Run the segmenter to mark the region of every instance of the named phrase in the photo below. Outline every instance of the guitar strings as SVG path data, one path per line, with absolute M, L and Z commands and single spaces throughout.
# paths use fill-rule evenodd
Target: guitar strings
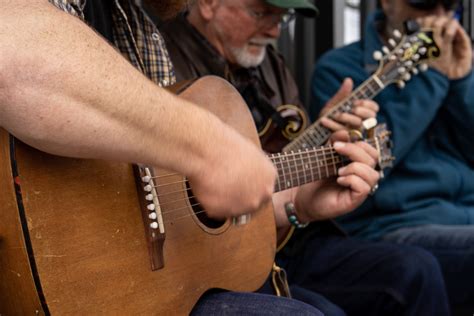
M 308 177 L 311 177 L 311 182 L 312 182 L 324 179 L 323 174 L 325 173 L 320 170 L 316 171 L 316 172 L 312 170 L 308 171 L 302 170 L 298 170 L 295 172 L 287 173 L 284 175 L 280 173 L 277 178 L 277 182 L 283 182 L 285 179 L 285 175 L 293 178 L 292 182 L 301 183 L 303 184 L 307 182 Z M 156 196 L 160 198 L 166 195 L 174 194 L 179 193 L 183 193 L 192 189 L 188 188 L 186 189 L 164 193 Z M 172 203 L 179 202 L 197 197 L 193 195 L 187 198 L 164 202 L 159 205 L 164 205 Z M 168 184 L 152 186 L 156 188 L 174 184 L 183 184 L 189 181 L 185 178 L 184 180 L 178 181 Z M 336 166 L 344 162 L 340 159 L 335 159 L 333 164 L 327 164 L 329 167 L 334 165 Z M 295 173 L 297 176 L 296 178 L 294 177 Z M 176 173 L 172 175 L 177 175 Z M 320 169 L 320 167 L 317 168 Z
M 311 174 L 311 181 L 314 181 L 323 179 L 324 169 L 325 169 L 327 177 L 336 175 L 337 171 L 336 167 L 342 163 L 341 156 L 335 152 L 331 146 L 326 146 L 310 151 L 309 150 L 302 152 L 292 152 L 284 155 L 278 154 L 274 154 L 269 157 L 271 159 L 280 159 L 279 163 L 283 166 L 286 163 L 291 171 L 288 173 L 278 174 L 277 184 L 281 183 L 282 179 L 286 184 L 286 176 L 292 178 L 290 182 L 293 187 L 294 182 L 299 185 L 308 183 L 308 174 Z M 314 162 L 318 163 L 316 175 L 316 179 L 315 179 L 313 167 L 311 170 L 299 169 L 302 165 L 313 164 Z M 189 200 L 197 197 L 193 196 L 166 202 L 160 203 L 160 206 Z M 157 195 L 157 198 L 172 194 L 183 193 L 190 190 L 192 188 L 188 188 Z M 186 206 L 172 209 L 160 214 L 162 215 L 174 213 L 190 207 L 187 204 Z M 161 187 L 186 183 L 189 180 L 186 179 L 174 182 L 168 184 L 158 185 L 153 187 Z M 151 177 L 155 179 L 172 176 L 177 174 L 167 174 L 156 177 Z M 189 205 L 192 207 L 199 206 L 200 202 Z M 320 151 L 315 157 L 310 155 L 311 153 Z M 329 172 L 334 166 L 334 174 L 330 174 Z M 305 161 L 304 153 L 305 155 L 306 153 L 308 161 Z M 193 212 L 197 214 L 205 211 Z M 329 151 L 329 157 L 325 151 Z M 187 215 L 182 218 L 184 218 L 193 215 Z M 293 166 L 289 164 L 293 162 Z M 290 159 L 291 156 L 295 159 Z
M 340 156 L 334 149 L 334 147 L 330 146 L 322 146 L 322 147 L 310 149 L 303 151 L 283 153 L 272 154 L 267 156 L 270 160 L 275 159 L 279 159 L 288 157 L 292 156 L 296 159 L 289 161 L 293 162 L 297 160 L 295 155 L 307 155 L 307 158 L 303 157 L 303 159 L 309 159 L 311 163 L 313 160 L 317 161 L 322 155 L 323 159 L 325 155 L 333 155 Z M 157 176 L 153 176 L 149 179 L 160 179 L 168 177 L 177 176 L 183 176 L 182 174 L 176 173 L 171 173 Z M 370 145 L 374 146 L 376 142 L 373 138 L 365 141 Z M 297 159 L 301 159 L 301 157 Z M 312 155 L 315 154 L 317 155 Z

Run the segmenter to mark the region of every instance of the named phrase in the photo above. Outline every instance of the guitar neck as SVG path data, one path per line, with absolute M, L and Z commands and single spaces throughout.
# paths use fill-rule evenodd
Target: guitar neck
M 329 112 L 324 115 L 324 117 L 333 118 L 341 113 L 352 112 L 354 101 L 361 99 L 373 99 L 385 86 L 382 81 L 378 78 L 377 74 L 374 74 L 362 84 L 349 96 L 335 106 Z M 284 152 L 298 151 L 299 149 L 303 149 L 321 146 L 328 140 L 332 132 L 331 130 L 323 126 L 320 119 L 319 119 L 309 127 L 299 136 L 286 146 L 283 149 Z
M 347 163 L 346 159 L 337 153 L 332 146 L 325 146 L 323 147 L 315 148 L 297 152 L 273 154 L 269 156 L 276 167 L 278 171 L 278 177 L 275 186 L 275 192 L 282 191 L 308 183 L 328 178 L 337 175 L 338 169 Z

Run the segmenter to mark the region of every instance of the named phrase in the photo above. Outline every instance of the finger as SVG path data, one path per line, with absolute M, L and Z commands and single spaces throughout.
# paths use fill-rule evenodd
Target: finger
M 377 184 L 380 178 L 380 173 L 375 170 L 368 165 L 356 162 L 354 162 L 338 170 L 338 176 L 345 176 L 354 175 L 359 177 L 365 181 L 369 186 L 371 188 Z
M 330 139 L 331 143 L 335 143 L 336 141 L 343 142 L 349 142 L 350 140 L 350 136 L 348 130 L 340 130 L 331 134 L 331 135 Z
M 378 112 L 379 110 L 379 106 L 375 101 L 371 100 L 356 100 L 354 103 L 354 109 L 360 108 L 364 108 L 369 109 L 375 112 Z
M 360 142 L 356 142 L 355 145 L 360 147 L 367 153 L 371 156 L 375 163 L 375 165 L 378 161 L 379 157 L 379 153 L 377 149 L 372 145 L 368 143 L 363 141 L 358 141 Z
M 320 120 L 321 124 L 325 127 L 329 129 L 334 132 L 337 131 L 341 130 L 345 130 L 346 128 L 345 126 L 340 124 L 333 120 L 326 117 L 322 117 Z
M 353 114 L 358 116 L 359 117 L 363 120 L 370 118 L 375 118 L 377 115 L 377 111 L 363 107 L 355 107 L 352 112 Z
M 355 128 L 359 128 L 362 124 L 362 119 L 356 115 L 348 113 L 341 113 L 336 116 L 332 118 L 340 124 L 348 126 Z
M 332 107 L 340 102 L 346 98 L 351 94 L 353 87 L 353 82 L 351 78 L 345 78 L 336 94 L 328 101 L 325 107 L 326 108 L 327 108 L 326 112 Z
M 461 27 L 457 21 L 453 19 L 448 22 L 445 27 L 443 39 L 449 42 L 453 42 L 455 37 L 457 33 L 459 28 L 461 28 Z
M 354 175 L 351 175 L 347 176 L 338 177 L 336 182 L 340 185 L 344 187 L 350 188 L 356 195 L 356 197 L 363 198 L 364 198 L 370 193 L 371 187 L 369 184 L 359 177 Z
M 372 156 L 363 148 L 355 144 L 350 143 L 336 142 L 333 146 L 338 153 L 349 158 L 351 161 L 360 162 L 366 164 L 370 166 L 375 166 L 376 162 Z

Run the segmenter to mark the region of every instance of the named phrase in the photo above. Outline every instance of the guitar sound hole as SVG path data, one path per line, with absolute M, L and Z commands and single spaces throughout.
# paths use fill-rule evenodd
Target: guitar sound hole
M 212 229 L 216 229 L 219 228 L 225 224 L 225 220 L 216 220 L 209 217 L 208 217 L 206 213 L 197 199 L 195 198 L 191 188 L 188 181 L 186 181 L 187 190 L 190 204 L 191 205 L 196 217 L 197 217 L 200 222 L 207 227 Z

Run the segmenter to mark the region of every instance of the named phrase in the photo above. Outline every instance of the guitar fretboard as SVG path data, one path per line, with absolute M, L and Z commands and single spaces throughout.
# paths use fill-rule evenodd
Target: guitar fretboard
M 378 76 L 374 74 L 362 84 L 349 96 L 331 109 L 328 113 L 323 116 L 333 118 L 341 113 L 346 113 L 352 111 L 354 101 L 361 99 L 373 99 L 385 86 Z M 304 149 L 316 147 L 323 145 L 329 138 L 332 132 L 332 131 L 322 125 L 320 119 L 319 119 L 309 127 L 299 136 L 286 146 L 283 148 L 283 152 L 297 151 L 300 149 Z
M 269 157 L 276 167 L 278 171 L 278 177 L 275 186 L 275 192 L 282 191 L 308 183 L 327 178 L 337 175 L 338 169 L 346 164 L 346 159 L 337 153 L 332 146 L 324 146 L 324 147 L 302 150 L 297 152 L 273 154 Z

